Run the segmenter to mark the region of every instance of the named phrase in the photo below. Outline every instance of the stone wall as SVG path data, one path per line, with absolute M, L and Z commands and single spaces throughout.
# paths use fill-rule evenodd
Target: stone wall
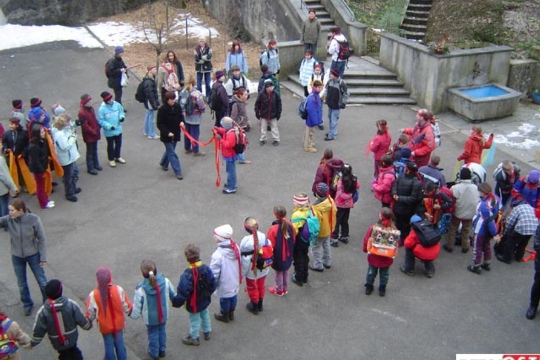
M 9 23 L 25 25 L 47 25 L 52 24 L 71 25 L 79 25 L 90 20 L 115 14 L 134 9 L 144 4 L 148 4 L 148 0 L 2 0 L 0 5 Z
M 447 88 L 480 85 L 492 82 L 502 84 L 507 84 L 509 71 L 509 65 L 512 48 L 507 46 L 494 46 L 483 48 L 463 50 L 454 50 L 446 55 L 432 55 L 426 46 L 410 41 L 393 34 L 381 33 L 380 65 L 391 71 L 395 72 L 421 106 L 430 109 L 436 113 L 448 110 L 446 92 Z

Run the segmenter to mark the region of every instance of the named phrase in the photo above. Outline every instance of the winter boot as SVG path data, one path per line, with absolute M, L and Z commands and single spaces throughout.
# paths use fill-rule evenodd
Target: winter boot
M 526 313 L 526 318 L 530 320 L 532 320 L 536 317 L 537 311 L 537 306 L 535 306 L 531 305 L 528 309 Z
M 365 294 L 367 295 L 371 295 L 373 291 L 374 288 L 372 284 L 367 284 L 363 285 L 365 286 Z
M 234 310 L 230 310 L 228 314 L 229 320 L 230 321 L 234 321 Z
M 258 315 L 259 311 L 258 308 L 258 304 L 257 304 L 252 301 L 250 301 L 246 306 L 247 310 L 253 314 L 256 315 Z
M 491 270 L 490 265 L 490 263 L 485 263 L 481 265 L 481 268 L 487 271 L 490 271 Z
M 467 268 L 468 270 L 472 272 L 480 275 L 481 273 L 481 269 L 480 265 L 469 265 Z
M 382 297 L 384 297 L 386 293 L 386 285 L 380 285 L 379 288 L 379 295 Z
M 219 321 L 226 323 L 230 322 L 229 321 L 229 315 L 222 311 L 221 310 L 219 314 L 214 313 L 214 318 Z
M 259 301 L 257 305 L 258 310 L 259 312 L 263 312 L 263 299 L 259 299 Z

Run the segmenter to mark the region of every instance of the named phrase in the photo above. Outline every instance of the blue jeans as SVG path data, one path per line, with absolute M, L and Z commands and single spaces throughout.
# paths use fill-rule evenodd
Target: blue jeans
M 176 143 L 175 141 L 173 142 L 164 142 L 165 147 L 165 151 L 161 159 L 160 164 L 163 167 L 168 167 L 169 163 L 177 176 L 182 174 L 181 167 L 177 154 L 175 153 Z
M 195 124 L 197 125 L 185 123 L 184 125 L 186 130 L 195 140 L 199 140 L 200 132 L 200 124 Z M 184 134 L 184 149 L 186 150 L 190 150 L 194 153 L 200 152 L 199 151 L 199 145 L 196 143 L 192 143 L 190 139 Z
M 123 330 L 121 330 L 116 332 L 116 334 L 102 334 L 104 342 L 105 348 L 105 353 L 104 360 L 127 360 L 127 353 L 123 337 Z
M 21 300 L 25 309 L 32 308 L 34 304 L 31 298 L 26 276 L 27 264 L 29 265 L 40 288 L 44 303 L 47 298 L 45 292 L 45 287 L 47 283 L 47 279 L 44 270 L 40 265 L 40 253 L 35 254 L 24 258 L 22 258 L 12 255 L 12 262 L 17 279 Z
M 340 109 L 332 109 L 328 108 L 328 112 L 329 128 L 328 138 L 329 138 L 333 139 L 337 137 L 338 132 L 337 128 L 339 119 L 339 115 Z
M 10 195 L 8 191 L 7 193 L 1 196 L 0 197 L 0 216 L 4 216 L 9 214 L 9 207 Z M 7 232 L 7 227 L 6 230 Z
M 97 142 L 98 141 L 90 143 L 86 143 L 86 155 L 87 171 L 89 171 L 93 170 L 97 167 L 101 167 L 100 166 L 98 158 L 98 153 Z
M 347 61 L 332 61 L 331 66 L 331 70 L 335 68 L 338 72 L 339 70 L 340 78 L 343 79 L 344 72 L 345 70 L 345 66 Z
M 236 309 L 237 303 L 237 295 L 235 295 L 235 296 L 227 298 L 220 298 L 220 310 L 225 313 L 228 313 L 229 311 L 233 311 Z
M 224 158 L 224 159 L 226 163 L 227 185 L 227 189 L 234 190 L 237 188 L 237 182 L 236 161 L 236 157 L 232 157 L 234 158 Z
M 199 90 L 202 94 L 202 82 L 203 76 L 204 74 L 205 86 L 205 95 L 207 99 L 208 100 L 210 96 L 210 92 L 211 90 L 210 86 L 211 80 L 211 72 L 201 73 L 202 72 L 197 72 L 197 90 Z
M 237 157 L 238 162 L 241 163 L 245 162 L 246 161 L 245 156 L 245 150 L 242 154 L 238 154 Z
M 145 134 L 152 137 L 156 136 L 156 133 L 154 125 L 155 113 L 155 111 L 151 109 L 146 109 L 146 113 L 144 125 L 144 134 Z
M 152 357 L 157 358 L 160 352 L 166 352 L 166 323 L 165 323 L 158 325 L 147 325 L 148 345 L 148 352 Z
M 201 326 L 202 322 L 202 329 L 205 334 L 211 332 L 211 324 L 209 312 L 208 307 L 200 312 L 194 314 L 189 312 L 190 326 L 190 334 L 191 338 L 195 339 L 199 339 L 199 333 Z
M 65 194 L 66 197 L 75 195 L 76 183 L 76 176 L 75 171 L 76 165 L 75 163 L 71 163 L 71 164 L 63 166 L 62 167 L 64 171 L 63 182 L 64 182 Z

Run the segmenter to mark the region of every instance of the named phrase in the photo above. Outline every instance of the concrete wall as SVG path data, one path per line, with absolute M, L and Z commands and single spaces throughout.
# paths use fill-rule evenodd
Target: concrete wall
M 302 59 L 304 58 L 304 54 L 303 45 L 297 40 L 294 41 L 280 42 L 280 60 L 281 68 L 280 73 L 278 77 L 281 80 L 285 80 L 289 74 L 298 73 Z
M 508 82 L 507 86 L 522 93 L 523 98 L 527 97 L 535 88 L 534 80 L 537 75 L 539 62 L 535 60 L 529 59 L 512 59 L 510 62 L 510 70 L 509 75 Z
M 446 55 L 432 55 L 426 46 L 405 39 L 393 34 L 381 33 L 380 64 L 389 70 L 395 72 L 421 106 L 428 108 L 436 113 L 446 111 L 448 107 L 446 89 L 453 87 L 460 87 L 484 84 L 490 82 L 506 84 L 508 79 L 510 57 L 512 48 L 505 46 L 493 46 L 485 48 L 462 50 L 454 50 Z

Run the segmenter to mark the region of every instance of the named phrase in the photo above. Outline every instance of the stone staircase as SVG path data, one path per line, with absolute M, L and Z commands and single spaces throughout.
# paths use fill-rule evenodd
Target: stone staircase
M 395 74 L 377 65 L 373 60 L 369 61 L 364 58 L 353 56 L 349 60 L 349 68 L 345 70 L 344 79 L 347 85 L 350 94 L 348 104 L 416 104 L 415 100 L 409 97 L 410 92 L 403 88 L 403 82 L 400 81 Z M 300 97 L 304 97 L 304 91 L 299 79 L 298 73 L 289 76 L 287 81 L 280 82 L 281 85 Z M 329 76 L 331 57 L 325 60 L 325 78 Z
M 426 34 L 428 18 L 431 10 L 432 0 L 410 0 L 407 8 L 405 17 L 400 27 L 403 32 L 403 36 L 408 39 L 422 42 Z

